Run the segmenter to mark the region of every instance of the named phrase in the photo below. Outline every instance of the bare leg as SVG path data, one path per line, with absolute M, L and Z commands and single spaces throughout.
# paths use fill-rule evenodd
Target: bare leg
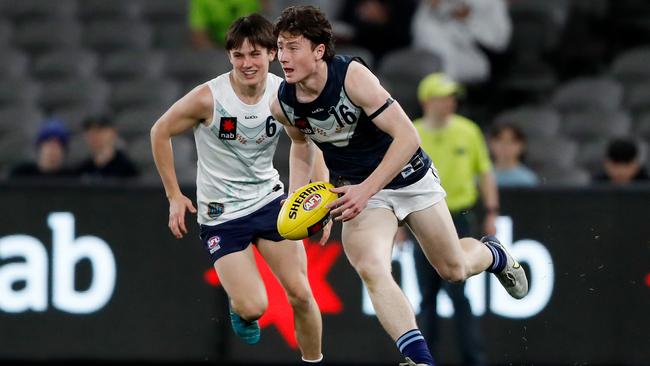
M 427 258 L 443 279 L 452 282 L 461 282 L 471 276 L 482 272 L 490 266 L 493 260 L 490 250 L 481 242 L 473 238 L 463 238 L 459 240 L 449 211 L 444 200 L 428 208 L 420 211 L 414 212 L 407 216 L 405 220 L 415 235 Z
M 393 239 L 397 229 L 397 220 L 393 212 L 386 209 L 378 208 L 374 209 L 366 209 L 354 219 L 343 224 L 343 245 L 348 259 L 359 275 L 368 289 L 370 297 L 380 322 L 389 335 L 395 340 L 408 331 L 417 328 L 414 314 L 411 306 L 404 294 L 391 275 L 391 262 Z
M 259 250 L 286 291 L 290 303 L 293 309 L 296 335 L 303 357 L 308 360 L 315 360 L 321 358 L 322 319 L 319 308 L 313 296 L 307 277 L 307 261 L 304 247 L 302 243 L 293 241 L 274 242 L 260 239 L 258 246 Z
M 254 257 L 252 246 L 248 246 L 245 250 L 238 252 L 232 253 L 220 258 L 214 263 L 214 267 L 218 274 L 223 287 L 230 298 L 230 304 L 234 312 L 247 321 L 254 321 L 261 317 L 267 308 L 268 304 L 265 287 L 257 268 Z

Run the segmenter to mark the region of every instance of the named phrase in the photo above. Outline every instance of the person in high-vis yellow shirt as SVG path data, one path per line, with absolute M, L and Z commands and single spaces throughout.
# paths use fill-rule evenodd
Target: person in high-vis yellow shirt
M 499 209 L 498 192 L 487 147 L 481 129 L 472 121 L 455 113 L 457 105 L 456 95 L 461 91 L 460 85 L 439 72 L 423 78 L 418 87 L 418 96 L 425 115 L 413 122 L 422 140 L 422 147 L 432 160 L 438 170 L 442 185 L 447 193 L 446 200 L 459 236 L 463 237 L 476 235 L 474 208 L 480 196 L 483 201 L 485 216 L 482 232 L 486 235 L 494 235 L 496 231 L 495 222 Z M 425 336 L 431 343 L 431 350 L 435 349 L 437 324 L 436 299 L 439 288 L 444 288 L 452 300 L 455 311 L 454 318 L 464 365 L 485 365 L 486 357 L 477 320 L 472 313 L 469 302 L 464 293 L 464 283 L 454 284 L 442 280 L 428 263 L 419 247 L 416 251 L 416 266 L 423 299 L 421 306 L 422 321 L 427 324 L 429 334 Z
M 199 49 L 206 49 L 224 47 L 225 45 L 227 32 L 230 26 L 237 18 L 261 11 L 263 7 L 261 0 L 191 0 L 189 4 L 189 12 L 188 17 L 191 34 L 191 42 L 193 47 Z

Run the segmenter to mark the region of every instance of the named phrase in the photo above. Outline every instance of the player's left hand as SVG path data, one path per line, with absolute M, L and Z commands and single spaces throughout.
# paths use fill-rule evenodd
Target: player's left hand
M 483 226 L 483 230 L 486 236 L 487 235 L 496 235 L 496 219 L 498 215 L 495 213 L 487 213 L 485 216 Z
M 368 199 L 372 196 L 372 193 L 361 184 L 354 184 L 330 189 L 330 191 L 339 194 L 340 197 L 326 206 L 328 208 L 332 209 L 330 212 L 334 220 L 346 222 L 354 218 L 366 207 Z

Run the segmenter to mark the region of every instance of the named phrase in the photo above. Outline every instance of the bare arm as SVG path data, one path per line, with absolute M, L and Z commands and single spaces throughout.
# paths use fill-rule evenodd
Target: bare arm
M 307 138 L 296 128 L 291 125 L 284 114 L 277 98 L 273 98 L 270 105 L 271 112 L 275 119 L 283 125 L 292 142 L 290 152 L 290 161 L 289 159 L 290 172 L 289 195 L 300 187 L 308 183 L 311 176 L 311 181 L 329 181 L 329 172 L 325 164 L 322 152 L 315 145 L 312 141 Z M 331 219 L 323 229 L 321 237 L 319 241 L 320 245 L 325 245 L 329 238 L 332 226 Z
M 192 213 L 197 212 L 190 200 L 181 193 L 175 171 L 171 138 L 190 129 L 201 121 L 206 121 L 212 118 L 212 98 L 211 93 L 206 85 L 201 85 L 190 92 L 170 107 L 156 122 L 151 130 L 151 143 L 154 160 L 164 186 L 166 195 L 170 203 L 170 213 L 169 226 L 171 231 L 177 238 L 181 238 L 183 233 L 187 233 L 184 221 L 185 210 L 189 209 Z
M 280 106 L 277 98 L 273 98 L 270 108 L 272 114 L 277 121 L 284 125 L 284 128 L 291 140 L 291 145 L 289 163 L 290 175 L 288 192 L 290 194 L 302 186 L 308 183 L 313 171 L 314 161 L 320 151 L 314 146 L 313 142 L 306 137 L 300 130 L 290 124 Z M 317 166 L 317 171 L 315 175 L 322 176 L 321 168 Z
M 340 206 L 332 212 L 335 216 L 341 214 L 340 220 L 346 221 L 351 219 L 363 210 L 369 198 L 387 185 L 404 167 L 419 147 L 420 139 L 409 118 L 396 101 L 374 118 L 373 122 L 383 131 L 390 135 L 393 140 L 381 162 L 370 175 L 361 184 L 354 186 L 342 187 L 336 190 L 337 193 L 345 193 L 345 195 L 332 203 L 331 207 Z M 369 116 L 385 104 L 390 95 L 380 84 L 377 78 L 364 66 L 356 62 L 352 62 L 349 67 L 345 82 L 346 91 L 351 100 L 357 105 L 363 108 L 364 112 Z

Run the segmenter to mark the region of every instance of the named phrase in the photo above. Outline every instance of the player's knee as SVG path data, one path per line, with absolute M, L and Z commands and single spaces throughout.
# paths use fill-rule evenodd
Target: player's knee
M 382 264 L 378 261 L 360 261 L 353 266 L 363 281 L 370 290 L 378 283 L 387 277 L 391 277 L 390 268 Z
M 268 303 L 267 299 L 247 299 L 237 302 L 233 301 L 232 305 L 235 312 L 241 317 L 249 321 L 253 321 L 259 319 L 264 313 L 268 307 Z
M 464 281 L 467 277 L 465 267 L 459 264 L 451 264 L 453 265 L 440 266 L 442 267 L 437 269 L 441 277 L 445 280 L 452 283 L 460 283 Z
M 291 305 L 294 310 L 298 310 L 307 309 L 310 305 L 313 299 L 312 292 L 307 284 L 305 284 L 292 286 L 287 288 L 287 296 L 289 301 Z

